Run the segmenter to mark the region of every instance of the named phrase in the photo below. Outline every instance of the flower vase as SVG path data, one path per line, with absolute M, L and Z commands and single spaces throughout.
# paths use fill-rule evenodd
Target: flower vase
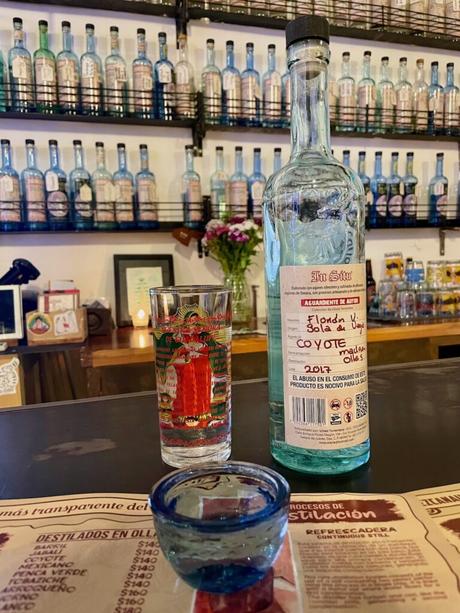
M 250 291 L 245 275 L 244 270 L 225 274 L 224 285 L 228 288 L 232 290 L 232 329 L 237 332 L 249 331 L 251 322 L 252 314 Z

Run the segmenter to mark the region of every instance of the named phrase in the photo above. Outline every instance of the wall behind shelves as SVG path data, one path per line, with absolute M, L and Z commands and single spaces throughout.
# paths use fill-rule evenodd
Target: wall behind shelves
M 147 234 L 122 234 L 0 235 L 0 275 L 15 257 L 27 257 L 42 271 L 41 284 L 50 278 L 74 278 L 85 297 L 106 296 L 114 303 L 113 258 L 114 253 L 173 253 L 177 283 L 220 282 L 219 266 L 208 258 L 199 260 L 195 242 L 186 249 L 167 234 Z M 62 165 L 67 172 L 73 166 L 72 139 L 81 138 L 86 148 L 86 165 L 91 172 L 95 166 L 94 142 L 101 139 L 106 143 L 109 170 L 116 170 L 116 143 L 125 142 L 129 150 L 129 165 L 132 172 L 138 171 L 138 144 L 148 142 L 152 169 L 156 173 L 160 201 L 180 202 L 180 183 L 177 178 L 184 168 L 183 146 L 191 142 L 190 130 L 130 126 L 0 119 L 0 135 L 13 141 L 15 167 L 21 171 L 25 163 L 24 138 L 35 138 L 39 149 L 39 166 L 44 169 L 48 167 L 47 141 L 50 137 L 57 138 L 61 149 Z M 5 58 L 11 43 L 12 17 L 23 17 L 28 49 L 33 53 L 38 43 L 38 19 L 48 19 L 50 26 L 50 47 L 57 53 L 61 48 L 60 22 L 64 19 L 71 20 L 76 54 L 84 52 L 84 27 L 87 22 L 95 23 L 100 57 L 107 56 L 109 25 L 120 26 L 121 51 L 129 64 L 135 55 L 136 28 L 146 27 L 149 57 L 155 62 L 158 54 L 157 32 L 164 30 L 168 33 L 170 58 L 176 62 L 175 31 L 172 20 L 141 15 L 119 14 L 109 11 L 64 8 L 8 2 L 0 7 L 0 50 Z M 225 40 L 235 40 L 237 68 L 244 69 L 244 44 L 250 41 L 255 42 L 256 66 L 261 75 L 266 68 L 266 47 L 269 42 L 276 42 L 279 70 L 284 71 L 284 34 L 279 31 L 246 28 L 228 25 L 193 22 L 189 29 L 190 58 L 196 69 L 196 79 L 205 61 L 205 40 L 211 37 L 216 39 L 217 63 L 222 68 L 225 60 Z M 367 173 L 371 175 L 373 154 L 377 149 L 384 152 L 384 173 L 388 171 L 391 150 L 399 150 L 403 159 L 407 151 L 415 151 L 415 173 L 424 185 L 434 173 L 435 152 L 445 151 L 446 173 L 450 182 L 450 202 L 455 202 L 458 177 L 458 151 L 456 143 L 413 141 L 391 141 L 380 139 L 333 138 L 333 147 L 338 158 L 345 147 L 352 150 L 352 166 L 356 166 L 357 152 L 363 148 L 368 152 Z M 332 74 L 339 75 L 341 52 L 351 50 L 354 76 L 358 78 L 363 50 L 372 49 L 374 78 L 378 77 L 377 65 L 382 55 L 389 55 L 394 81 L 399 57 L 408 56 L 410 80 L 414 78 L 415 58 L 424 57 L 427 68 L 432 60 L 440 60 L 441 83 L 445 83 L 445 63 L 457 60 L 456 77 L 458 82 L 460 63 L 452 52 L 335 38 L 332 42 Z M 290 151 L 288 135 L 280 135 L 209 132 L 204 144 L 204 158 L 196 158 L 196 168 L 202 177 L 203 193 L 209 193 L 209 178 L 214 166 L 214 150 L 217 143 L 224 146 L 228 173 L 233 170 L 233 150 L 236 143 L 244 146 L 246 173 L 251 174 L 251 154 L 253 146 L 261 146 L 263 154 L 263 169 L 266 176 L 272 172 L 273 147 L 281 145 L 285 162 Z M 401 249 L 405 255 L 427 260 L 440 257 L 437 230 L 371 230 L 366 237 L 367 256 L 373 258 L 375 277 L 380 277 L 383 252 Z M 262 264 L 263 258 L 259 254 L 249 280 L 259 286 L 261 312 L 265 311 Z M 449 232 L 446 241 L 446 257 L 458 257 L 460 242 L 454 233 Z M 421 189 L 419 197 L 425 199 L 427 190 Z

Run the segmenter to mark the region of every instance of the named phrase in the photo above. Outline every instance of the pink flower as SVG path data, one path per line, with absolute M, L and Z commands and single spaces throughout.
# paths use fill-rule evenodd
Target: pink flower
M 238 242 L 248 242 L 249 240 L 249 236 L 243 232 L 242 232 L 238 230 L 233 230 L 228 234 L 228 238 L 233 241 Z

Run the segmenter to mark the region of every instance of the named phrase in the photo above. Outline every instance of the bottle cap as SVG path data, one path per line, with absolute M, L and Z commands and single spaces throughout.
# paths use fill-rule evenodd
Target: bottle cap
M 148 149 L 148 148 L 147 144 L 140 144 L 139 147 L 139 149 Z
M 52 139 L 48 141 L 48 144 L 51 145 L 56 145 L 57 147 L 58 143 L 57 140 L 53 139 Z
M 246 49 L 253 49 L 254 47 L 254 43 L 250 42 L 249 41 L 246 45 Z
M 119 30 L 118 26 L 110 26 L 110 32 L 114 32 L 118 33 L 119 31 Z
M 416 61 L 417 64 L 420 63 L 424 64 L 424 59 L 422 58 L 418 58 Z
M 274 44 L 269 44 L 268 46 L 268 50 L 276 50 L 276 45 Z
M 399 152 L 392 152 L 391 155 L 393 157 L 397 157 L 399 156 Z
M 454 67 L 454 63 L 452 62 L 450 62 L 446 64 L 446 66 L 447 68 L 452 67 Z
M 389 61 L 389 57 L 387 56 L 385 56 L 381 58 L 382 63 L 384 61 Z
M 17 24 L 15 23 L 22 25 L 23 23 L 23 22 L 22 18 L 18 17 L 14 17 L 13 20 L 13 24 Z
M 93 24 L 89 23 L 87 23 L 85 27 L 85 29 L 90 29 L 94 30 L 95 28 L 95 26 Z
M 35 145 L 35 141 L 32 139 L 26 139 L 25 142 L 26 145 Z
M 350 154 L 350 150 L 343 150 L 343 154 L 345 155 L 346 154 Z
M 71 27 L 71 23 L 68 21 L 62 21 L 61 23 L 61 27 L 66 27 L 70 28 Z
M 407 157 L 412 156 L 414 156 L 414 152 L 407 152 Z
M 8 139 L 1 139 L 0 143 L 3 145 L 7 144 L 8 145 L 10 144 L 10 140 Z
M 104 147 L 104 143 L 100 141 L 99 141 L 95 143 L 95 146 L 98 147 Z
M 259 153 L 261 152 L 261 148 L 257 147 L 259 148 L 254 148 L 254 153 Z
M 234 46 L 234 41 L 232 40 L 228 40 L 226 43 L 227 46 Z
M 242 151 L 243 149 L 243 147 L 241 146 L 236 146 L 235 149 L 235 151 Z
M 382 155 L 382 151 L 376 151 L 375 153 L 376 157 L 377 155 L 381 156 Z
M 441 153 L 437 153 L 436 156 L 438 158 L 443 158 L 444 156 L 444 154 L 440 152 Z
M 407 57 L 402 57 L 398 60 L 401 62 L 407 62 Z
M 165 38 L 167 38 L 167 34 L 164 32 L 159 32 L 158 35 L 159 40 L 161 38 L 167 39 Z
M 224 147 L 223 149 L 223 146 L 216 146 L 216 151 L 223 151 Z
M 350 56 L 350 52 L 343 52 L 342 55 L 343 58 L 349 58 Z
M 193 148 L 193 145 L 187 144 L 189 145 L 185 145 L 185 149 L 186 151 L 189 150 L 193 150 L 194 146 Z
M 299 17 L 292 21 L 288 22 L 286 29 L 286 48 L 298 41 L 308 39 L 320 39 L 329 42 L 329 23 L 327 19 L 318 15 L 304 15 L 306 16 Z
M 364 57 L 371 57 L 371 52 L 370 50 L 366 50 L 365 52 L 364 50 Z
M 213 44 L 215 43 L 214 39 L 210 38 L 208 39 L 207 39 L 206 43 L 209 44 Z
M 43 26 L 48 27 L 48 22 L 45 20 L 39 20 L 38 24 L 39 26 Z
M 73 140 L 73 144 L 74 146 L 77 145 L 81 145 L 82 143 L 82 141 L 80 140 Z
M 437 67 L 439 64 L 439 62 L 437 61 L 433 61 L 432 63 L 431 61 L 431 66 L 433 67 Z
M 145 35 L 146 32 L 144 28 L 138 28 L 137 30 L 137 34 L 141 34 Z
M 275 149 L 274 147 L 274 152 L 278 153 L 278 152 L 280 153 L 281 152 L 281 148 L 277 147 Z
M 118 149 L 123 148 L 123 149 L 125 148 L 125 144 L 123 143 L 118 143 L 117 146 Z
M 364 151 L 360 151 L 359 150 L 358 155 L 366 155 L 366 152 Z

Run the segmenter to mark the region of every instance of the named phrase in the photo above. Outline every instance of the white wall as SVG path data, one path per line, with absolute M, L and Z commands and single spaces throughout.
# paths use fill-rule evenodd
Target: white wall
M 41 282 L 51 278 L 74 278 L 81 290 L 83 297 L 105 296 L 114 302 L 113 253 L 173 253 L 177 283 L 217 282 L 221 279 L 217 265 L 208 258 L 199 261 L 195 243 L 187 248 L 180 245 L 168 234 L 133 234 L 100 234 L 0 235 L 0 273 L 7 268 L 15 257 L 28 257 L 42 272 Z M 156 173 L 160 201 L 180 201 L 180 186 L 178 178 L 184 166 L 183 149 L 192 140 L 189 130 L 132 126 L 33 121 L 29 120 L 17 121 L 0 119 L 0 137 L 12 139 L 16 169 L 21 170 L 25 164 L 24 138 L 35 138 L 39 149 L 39 164 L 41 168 L 48 168 L 47 142 L 50 137 L 57 138 L 60 144 L 62 164 L 66 172 L 72 169 L 72 139 L 81 138 L 86 148 L 86 165 L 91 172 L 95 167 L 94 141 L 103 140 L 108 150 L 108 168 L 116 169 L 116 142 L 125 142 L 129 150 L 129 162 L 132 172 L 138 169 L 138 143 L 149 143 L 152 170 Z M 175 31 L 173 20 L 138 15 L 120 14 L 108 11 L 95 11 L 13 3 L 6 3 L 0 10 L 0 49 L 5 57 L 11 42 L 12 17 L 23 17 L 28 49 L 32 52 L 37 48 L 38 32 L 37 19 L 48 19 L 50 27 L 50 46 L 56 52 L 61 49 L 60 23 L 63 18 L 71 20 L 76 54 L 84 51 L 84 25 L 88 22 L 95 23 L 98 42 L 98 53 L 104 58 L 107 53 L 109 25 L 117 24 L 120 28 L 122 54 L 129 63 L 135 55 L 136 27 L 146 27 L 149 56 L 155 61 L 158 52 L 157 33 L 162 30 L 168 33 L 170 58 L 176 62 Z M 445 172 L 450 182 L 450 203 L 455 202 L 458 177 L 458 151 L 456 143 L 413 141 L 392 141 L 381 139 L 348 139 L 341 137 L 333 140 L 336 157 L 341 158 L 341 151 L 345 148 L 352 150 L 352 166 L 356 165 L 358 151 L 365 148 L 368 153 L 367 174 L 372 175 L 373 152 L 378 149 L 384 152 L 384 173 L 388 171 L 391 150 L 399 150 L 403 159 L 406 151 L 415 151 L 415 173 L 424 186 L 434 173 L 436 151 L 445 151 Z M 193 22 L 189 30 L 190 57 L 198 73 L 204 64 L 206 38 L 213 37 L 216 41 L 218 65 L 223 66 L 225 55 L 225 40 L 235 40 L 237 67 L 243 68 L 245 42 L 255 42 L 256 68 L 262 73 L 266 68 L 266 47 L 269 42 L 276 42 L 279 70 L 284 71 L 284 37 L 283 32 L 224 25 Z M 414 80 L 415 58 L 424 57 L 426 66 L 436 58 L 441 63 L 441 84 L 445 82 L 445 63 L 457 59 L 456 76 L 458 81 L 460 63 L 452 52 L 335 38 L 332 42 L 332 73 L 338 77 L 342 50 L 351 50 L 354 74 L 358 77 L 363 50 L 373 50 L 374 78 L 378 76 L 377 65 L 382 55 L 389 55 L 395 81 L 399 56 L 408 56 L 410 80 Z M 208 193 L 209 177 L 213 169 L 215 144 L 224 145 L 228 171 L 232 170 L 234 145 L 240 144 L 244 146 L 246 171 L 250 175 L 251 151 L 254 146 L 262 146 L 265 174 L 271 174 L 273 147 L 282 146 L 284 161 L 289 153 L 289 137 L 285 135 L 227 133 L 211 132 L 204 141 L 204 157 L 196 160 L 196 168 L 202 177 L 203 192 Z M 430 259 L 439 257 L 439 243 L 437 230 L 373 230 L 367 233 L 367 256 L 372 258 L 376 278 L 380 275 L 383 252 L 400 250 L 407 256 Z M 460 237 L 449 231 L 446 242 L 446 258 L 460 257 Z M 261 305 L 264 310 L 262 259 L 261 254 L 256 260 L 250 280 L 260 286 Z M 421 189 L 419 197 L 425 199 L 425 190 Z

